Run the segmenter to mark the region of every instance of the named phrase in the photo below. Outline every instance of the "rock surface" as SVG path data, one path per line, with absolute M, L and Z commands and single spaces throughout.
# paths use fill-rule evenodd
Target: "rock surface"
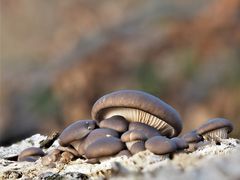
M 197 151 L 188 154 L 179 152 L 173 155 L 173 157 L 169 158 L 165 156 L 157 156 L 148 151 L 140 152 L 129 158 L 125 156 L 112 158 L 104 161 L 100 164 L 88 164 L 84 159 L 77 159 L 67 164 L 61 163 L 56 163 L 50 166 L 43 166 L 41 163 L 41 159 L 35 162 L 18 162 L 14 161 L 17 155 L 24 149 L 32 146 L 39 147 L 41 142 L 47 137 L 37 134 L 11 146 L 7 147 L 0 147 L 0 179 L 63 179 L 96 179 L 108 177 L 115 179 L 169 179 L 167 180 L 176 179 L 180 180 L 193 179 L 240 179 L 240 140 L 236 139 L 232 139 L 222 140 L 219 145 L 213 143 L 199 148 Z M 47 152 L 58 146 L 58 142 L 57 141 L 49 148 L 43 151 Z

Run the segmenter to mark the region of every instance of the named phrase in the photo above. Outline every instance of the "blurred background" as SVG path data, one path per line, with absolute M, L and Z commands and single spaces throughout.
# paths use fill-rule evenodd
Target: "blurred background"
M 96 0 L 71 0 L 67 1 L 61 0 L 23 0 L 19 1 L 11 0 L 1 0 L 1 47 L 0 78 L 1 82 L 0 107 L 0 145 L 7 145 L 36 133 L 49 134 L 54 131 L 60 130 L 70 123 L 78 119 L 86 119 L 90 118 L 91 107 L 98 98 L 105 94 L 115 90 L 124 89 L 135 89 L 142 90 L 157 96 L 174 107 L 180 114 L 184 122 L 183 132 L 196 128 L 209 118 L 222 117 L 229 119 L 234 123 L 235 128 L 231 136 L 240 138 L 240 0 L 181 0 L 153 0 L 149 1 L 139 0 L 123 0 L 119 1 L 109 0 L 100 1 Z

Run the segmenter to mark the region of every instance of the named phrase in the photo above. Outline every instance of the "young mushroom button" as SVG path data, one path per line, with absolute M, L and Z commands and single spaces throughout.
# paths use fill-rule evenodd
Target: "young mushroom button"
M 169 139 L 165 137 L 161 136 L 155 136 L 151 138 L 146 141 L 145 144 L 146 149 L 147 149 L 153 153 L 158 155 L 162 155 L 169 154 L 176 151 L 177 147 L 175 143 Z
M 100 129 L 95 129 L 89 133 L 86 137 L 82 139 L 77 141 L 71 142 L 71 145 L 77 150 L 80 155 L 84 155 L 85 154 L 85 150 L 87 146 L 95 141 L 100 138 L 105 137 L 111 136 L 118 137 L 120 137 L 119 136 L 118 132 L 112 129 L 102 128 L 98 128 Z
M 72 142 L 81 139 L 87 135 L 94 129 L 95 129 L 96 125 L 96 121 L 94 120 L 80 120 L 73 123 L 63 130 L 59 137 L 59 144 L 62 146 L 67 146 Z
M 233 130 L 233 125 L 229 120 L 222 118 L 214 118 L 209 120 L 204 124 L 197 129 L 197 133 L 201 135 L 202 135 L 205 140 L 216 140 L 214 141 L 221 139 L 226 139 L 228 138 L 228 134 Z
M 101 138 L 106 137 L 114 137 L 118 138 L 119 136 L 118 132 L 112 129 L 102 128 L 98 128 L 100 129 L 96 129 L 91 132 L 86 138 L 84 144 L 84 149 L 85 151 L 87 147 L 94 142 Z
M 104 96 L 97 100 L 92 109 L 92 118 L 98 120 L 96 121 L 101 121 L 117 115 L 122 116 L 129 122 L 140 122 L 146 124 L 155 128 L 159 130 L 161 134 L 169 137 L 173 137 L 178 135 L 182 129 L 182 122 L 180 117 L 176 110 L 158 98 L 154 96 L 144 92 L 135 90 L 122 90 L 113 92 Z
M 140 130 L 130 130 L 128 131 L 123 134 L 122 134 L 121 138 L 122 142 L 125 142 L 128 149 L 131 153 L 131 154 L 135 154 L 141 151 L 143 151 L 145 150 L 145 146 L 144 143 L 147 139 L 147 138 L 144 133 Z
M 88 159 L 95 158 L 100 158 L 114 155 L 118 153 L 125 148 L 124 144 L 121 141 L 121 140 L 115 137 L 111 137 L 105 137 L 98 139 L 87 147 L 85 155 Z
M 129 124 L 129 130 L 138 130 L 144 133 L 144 135 L 148 138 L 150 138 L 154 136 L 160 136 L 161 134 L 158 130 L 146 124 L 138 122 L 133 122 Z
M 18 161 L 29 161 L 33 162 L 37 160 L 40 157 L 44 156 L 45 154 L 40 148 L 36 147 L 29 147 L 31 148 L 27 148 L 21 152 L 18 156 Z
M 115 130 L 121 133 L 127 131 L 128 127 L 128 123 L 129 124 L 124 117 L 120 116 L 115 116 L 111 117 L 107 119 L 101 121 L 99 125 L 99 127 L 103 128 L 107 128 Z
M 188 143 L 182 138 L 176 137 L 175 137 L 171 139 L 176 145 L 177 146 L 177 150 L 181 150 L 185 149 L 189 147 Z

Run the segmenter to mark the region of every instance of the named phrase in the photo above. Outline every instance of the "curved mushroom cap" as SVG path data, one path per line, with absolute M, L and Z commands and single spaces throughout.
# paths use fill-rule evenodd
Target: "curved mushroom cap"
M 100 129 L 96 129 L 94 130 L 90 133 L 89 134 L 84 141 L 84 149 L 85 149 L 91 144 L 101 138 L 108 137 L 114 137 L 118 138 L 119 136 L 118 132 L 112 129 L 102 128 L 98 128 Z
M 102 120 L 99 125 L 99 127 L 103 128 L 107 128 L 112 129 L 119 132 L 123 132 L 127 131 L 129 122 L 127 121 L 126 120 L 124 117 L 120 116 L 114 116 L 112 117 L 111 117 L 107 119 Z
M 121 140 L 115 137 L 109 136 L 111 137 L 105 137 L 98 139 L 87 147 L 85 154 L 85 156 L 89 159 L 93 158 L 97 158 L 114 155 L 118 153 L 125 148 L 124 144 L 121 141 Z
M 129 124 L 129 130 L 139 130 L 143 132 L 147 138 L 150 138 L 154 136 L 159 136 L 161 135 L 159 131 L 156 129 L 146 124 L 138 122 L 133 122 Z
M 21 152 L 18 156 L 18 161 L 26 161 L 24 160 L 29 161 L 26 159 L 35 159 L 36 157 L 40 157 L 45 155 L 46 154 L 42 151 L 43 150 L 37 147 L 29 147 L 31 148 L 27 148 Z M 26 158 L 29 157 L 31 158 Z
M 155 136 L 151 138 L 146 141 L 145 144 L 146 149 L 147 149 L 153 153 L 158 155 L 162 155 L 174 152 L 177 149 L 176 144 L 169 139 L 165 137 L 161 136 Z
M 62 146 L 66 146 L 70 144 L 72 142 L 80 139 L 84 137 L 90 133 L 94 128 L 95 130 L 96 125 L 96 121 L 94 120 L 80 120 L 71 124 L 66 128 L 63 131 L 60 135 L 59 138 L 59 144 Z
M 197 129 L 197 133 L 201 135 L 203 135 L 212 131 L 219 130 L 217 129 L 222 129 L 224 128 L 228 134 L 229 133 L 233 130 L 233 125 L 229 120 L 222 118 L 214 118 L 209 120 L 204 124 Z M 227 138 L 226 136 L 225 138 Z
M 178 150 L 182 150 L 188 148 L 189 146 L 187 142 L 183 139 L 178 137 L 175 137 L 171 139 L 176 145 Z
M 134 143 L 129 147 L 129 151 L 132 152 L 130 153 L 134 155 L 135 154 L 142 151 L 146 150 L 145 146 L 145 142 L 143 141 L 138 141 Z
M 122 134 L 121 138 L 122 142 L 127 142 L 140 140 L 144 141 L 147 140 L 147 136 L 140 130 L 134 129 L 132 130 L 130 130 L 126 132 L 123 134 Z
M 149 125 L 159 130 L 162 134 L 170 137 L 177 136 L 181 132 L 182 128 L 182 122 L 180 117 L 176 110 L 158 98 L 145 92 L 133 90 L 121 90 L 119 91 L 113 92 L 102 97 L 95 103 L 92 109 L 92 115 L 93 119 L 100 121 L 116 115 L 122 116 L 130 122 L 141 122 Z
M 116 155 L 116 157 L 123 156 L 131 157 L 132 155 L 130 151 L 126 149 L 122 150 Z
M 202 141 L 203 139 L 201 136 L 196 133 L 196 131 L 191 131 L 181 136 L 182 140 L 183 139 L 188 143 L 196 143 Z

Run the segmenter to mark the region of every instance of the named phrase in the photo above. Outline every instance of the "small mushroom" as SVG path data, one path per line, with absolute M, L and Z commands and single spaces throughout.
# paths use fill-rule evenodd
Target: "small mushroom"
M 94 120 L 80 120 L 73 123 L 63 130 L 59 137 L 59 144 L 62 146 L 67 146 L 72 142 L 83 138 L 89 134 L 94 128 L 95 130 L 96 125 L 96 121 Z
M 218 141 L 221 139 L 226 139 L 228 138 L 228 134 L 233 130 L 233 125 L 229 120 L 222 118 L 214 118 L 209 120 L 204 124 L 198 128 L 196 132 L 201 135 L 202 135 L 205 140 L 210 141 Z
M 99 125 L 99 127 L 103 128 L 107 128 L 112 129 L 116 131 L 121 133 L 124 132 L 128 130 L 128 124 L 129 124 L 124 117 L 120 116 L 114 116 L 112 117 L 111 117 L 107 119 L 102 120 Z
M 37 147 L 31 147 L 29 148 L 28 148 L 24 150 L 20 153 L 18 157 L 18 161 L 26 161 L 33 162 L 37 160 L 39 158 L 45 155 L 46 154 L 42 151 L 43 150 Z
M 86 150 L 85 155 L 88 159 L 97 158 L 101 158 L 115 155 L 125 148 L 124 144 L 121 141 L 121 140 L 115 137 L 111 136 L 107 137 L 105 137 L 98 139 L 87 147 Z
M 133 122 L 129 124 L 129 130 L 138 130 L 142 131 L 147 138 L 150 138 L 154 136 L 159 136 L 161 135 L 159 131 L 156 129 L 146 124 L 138 122 Z
M 145 146 L 144 143 L 147 139 L 147 136 L 140 130 L 133 129 L 135 130 L 130 130 L 126 132 L 123 134 L 122 134 L 121 138 L 122 142 L 125 142 L 128 149 L 131 153 L 131 154 L 135 154 L 141 151 L 143 151 L 145 150 Z
M 84 149 L 88 148 L 87 147 L 98 139 L 105 137 L 114 137 L 118 138 L 119 137 L 119 133 L 116 131 L 112 129 L 104 128 L 98 128 L 100 129 L 96 129 L 91 132 L 86 138 L 84 144 Z
M 122 150 L 115 156 L 117 157 L 124 156 L 131 157 L 132 155 L 130 151 L 126 149 Z
M 159 155 L 167 155 L 172 153 L 176 151 L 177 147 L 175 143 L 169 139 L 165 137 L 161 136 L 155 136 L 151 138 L 146 141 L 145 144 L 146 149 L 147 149 L 153 153 Z
M 141 91 L 131 90 L 121 90 L 119 91 L 113 92 L 102 97 L 95 103 L 92 109 L 92 118 L 98 121 L 112 117 L 117 115 L 122 116 L 129 122 L 140 122 L 146 124 L 155 128 L 161 132 L 161 134 L 170 137 L 176 136 L 181 132 L 182 128 L 182 122 L 180 117 L 176 110 L 158 98 L 147 93 Z
M 198 146 L 197 147 L 197 143 L 198 143 L 204 139 L 199 135 L 197 134 L 195 130 L 193 131 L 191 131 L 181 136 L 181 138 L 185 140 L 188 143 L 189 147 L 186 151 L 188 152 L 192 152 L 196 150 Z
M 181 150 L 185 149 L 189 147 L 188 143 L 182 138 L 178 137 L 171 138 L 171 140 L 176 144 L 177 148 L 177 150 Z

